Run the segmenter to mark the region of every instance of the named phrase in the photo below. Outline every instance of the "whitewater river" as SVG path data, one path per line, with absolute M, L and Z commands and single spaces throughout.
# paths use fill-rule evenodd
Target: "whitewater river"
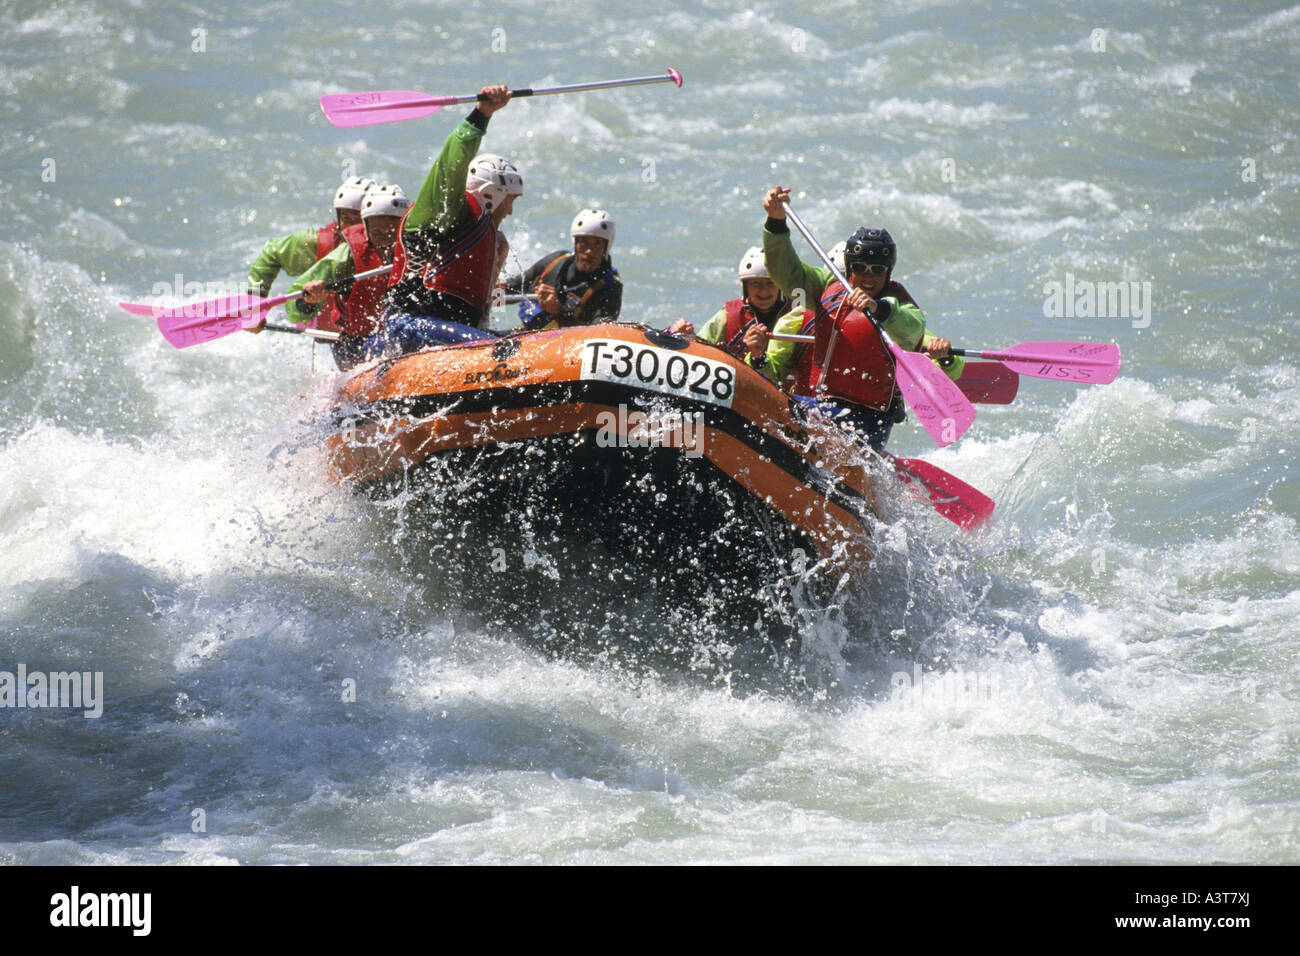
M 631 3 L 493 3 L 293 4 L 3 0 L 0 52 L 0 672 L 99 672 L 98 717 L 73 709 L 0 708 L 0 861 L 8 863 L 1300 862 L 1300 495 L 1297 488 L 1300 222 L 1300 7 L 1274 3 L 888 3 Z M 1025 378 L 1013 405 L 985 406 L 959 443 L 939 451 L 914 421 L 895 429 L 892 450 L 932 461 L 997 499 L 996 521 L 971 537 L 920 509 L 882 531 L 864 605 L 808 609 L 804 675 L 739 689 L 724 665 L 663 668 L 633 654 L 538 646 L 531 617 L 488 627 L 399 554 L 404 518 L 325 483 L 308 424 L 333 380 L 329 354 L 292 335 L 242 335 L 179 351 L 114 303 L 240 279 L 265 239 L 326 221 L 333 188 L 354 172 L 416 188 L 462 107 L 418 121 L 344 131 L 326 124 L 316 102 L 323 93 L 387 88 L 465 95 L 490 82 L 540 86 L 659 73 L 673 65 L 686 82 L 517 101 L 493 118 L 484 146 L 517 160 L 526 188 L 506 226 L 519 266 L 566 245 L 573 213 L 596 203 L 615 215 L 625 317 L 663 326 L 679 315 L 702 322 L 738 290 L 734 264 L 760 238 L 762 192 L 780 182 L 827 246 L 863 224 L 886 225 L 900 244 L 898 272 L 938 333 L 974 349 L 1053 339 L 1117 342 L 1125 359 L 1116 383 L 1094 388 Z M 660 623 L 618 607 L 624 632 Z

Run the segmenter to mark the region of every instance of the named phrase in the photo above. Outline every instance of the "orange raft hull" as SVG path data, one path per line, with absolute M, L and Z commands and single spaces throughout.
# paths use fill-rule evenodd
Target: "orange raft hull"
M 425 463 L 448 454 L 541 441 L 549 454 L 564 454 L 586 462 L 601 454 L 682 458 L 748 495 L 821 557 L 856 566 L 871 558 L 868 517 L 876 511 L 872 483 L 860 456 L 840 429 L 804 420 L 797 404 L 747 366 L 706 343 L 628 324 L 610 324 L 520 334 L 493 340 L 436 347 L 360 367 L 337 385 L 326 448 L 332 480 L 376 493 L 406 481 Z

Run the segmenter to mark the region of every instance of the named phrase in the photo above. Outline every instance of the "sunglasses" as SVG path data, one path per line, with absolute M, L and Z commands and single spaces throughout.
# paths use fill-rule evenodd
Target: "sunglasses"
M 889 271 L 889 267 L 882 264 L 874 264 L 859 262 L 853 262 L 848 264 L 848 270 L 850 274 L 857 273 L 861 273 L 875 275 L 884 275 Z

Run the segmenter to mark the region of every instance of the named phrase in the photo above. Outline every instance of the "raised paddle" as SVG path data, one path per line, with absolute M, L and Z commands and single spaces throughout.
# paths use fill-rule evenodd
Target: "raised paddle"
M 1003 351 L 951 348 L 952 354 L 994 360 L 1013 373 L 1054 380 L 1093 384 L 1110 384 L 1118 373 L 1121 358 L 1119 347 L 1114 344 L 1061 341 L 1022 342 Z M 788 341 L 813 342 L 815 336 L 769 333 L 770 338 Z
M 947 472 L 923 460 L 911 458 L 898 458 L 887 452 L 880 453 L 893 466 L 899 477 L 905 484 L 915 480 L 925 488 L 934 511 L 966 530 L 976 528 L 991 516 L 995 508 L 995 502 L 978 490 Z
M 323 95 L 320 100 L 321 108 L 329 122 L 338 127 L 347 128 L 416 119 L 430 115 L 445 106 L 478 101 L 479 94 L 459 96 L 432 96 L 420 92 L 391 90 Z M 672 81 L 680 89 L 683 76 L 670 66 L 666 74 L 615 80 L 582 83 L 546 88 L 511 90 L 512 98 L 556 94 Z
M 898 385 L 921 424 L 939 446 L 949 445 L 968 429 L 975 417 L 975 409 L 953 382 L 924 354 L 904 350 L 894 342 L 873 316 L 867 315 L 896 360 Z M 852 288 L 840 270 L 787 202 L 782 201 L 782 205 L 791 221 L 845 289 Z M 836 328 L 827 349 L 827 364 L 834 344 Z
M 220 338 L 240 330 L 254 328 L 260 325 L 269 310 L 306 294 L 301 291 L 265 299 L 249 294 L 226 296 L 176 307 L 164 308 L 155 305 L 121 302 L 120 306 L 131 314 L 156 316 L 159 330 L 167 341 L 177 348 L 184 348 Z M 326 283 L 326 288 L 335 290 L 357 280 L 390 272 L 392 264 Z

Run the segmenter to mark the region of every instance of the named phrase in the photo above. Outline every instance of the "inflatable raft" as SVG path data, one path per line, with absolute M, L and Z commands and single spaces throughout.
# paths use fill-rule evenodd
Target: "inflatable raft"
M 493 548 L 529 531 L 507 520 L 513 513 L 546 514 L 586 540 L 622 545 L 654 565 L 734 561 L 734 553 L 719 549 L 722 538 L 749 548 L 760 562 L 798 550 L 836 566 L 861 567 L 872 557 L 870 523 L 876 509 L 870 472 L 845 431 L 805 416 L 803 408 L 746 365 L 705 342 L 622 323 L 534 332 L 446 345 L 362 366 L 338 381 L 325 444 L 332 480 L 381 499 L 421 489 L 453 508 L 464 505 L 466 489 L 473 489 L 478 531 Z

